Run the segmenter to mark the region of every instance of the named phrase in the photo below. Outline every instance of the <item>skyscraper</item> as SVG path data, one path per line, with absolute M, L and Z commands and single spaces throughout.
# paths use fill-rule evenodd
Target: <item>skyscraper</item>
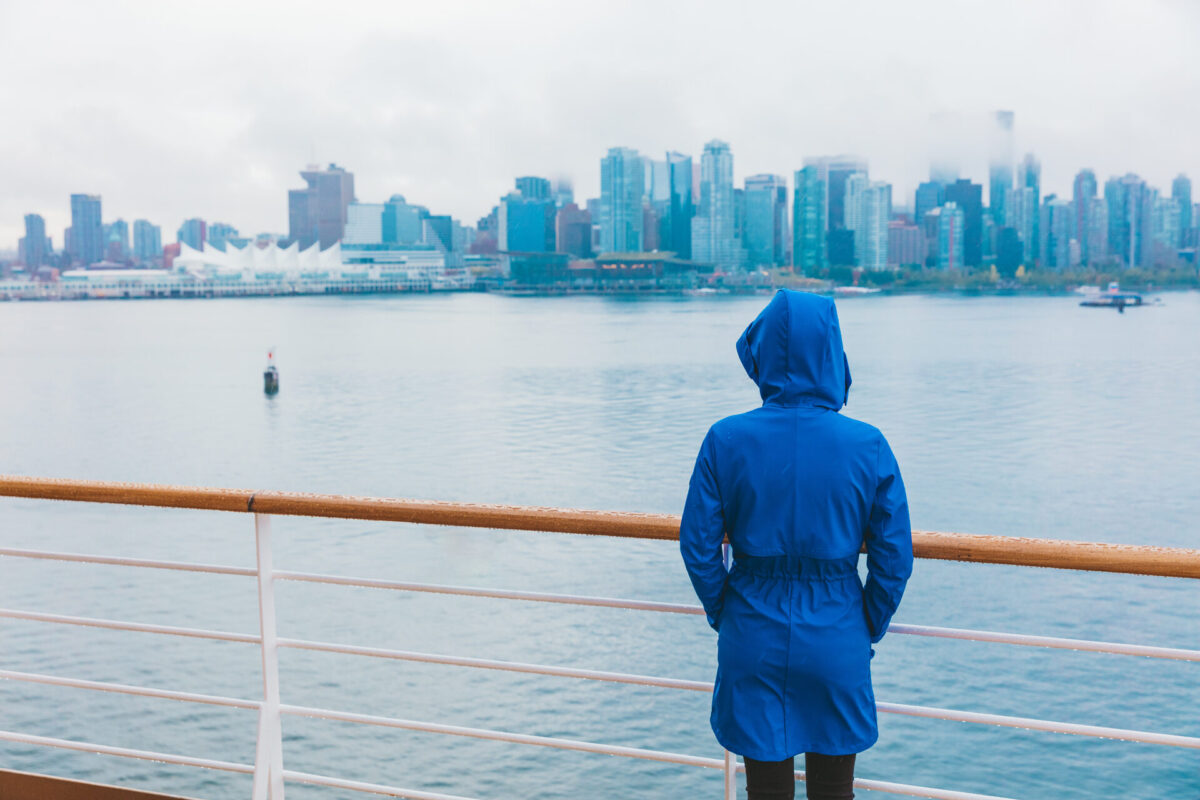
M 44 219 L 39 214 L 26 214 L 24 218 L 25 228 L 25 235 L 21 243 L 21 255 L 25 265 L 30 273 L 34 272 L 46 263 L 50 254 L 47 242 Z
M 1092 266 L 1103 264 L 1108 258 L 1108 212 L 1106 202 L 1102 199 L 1093 199 L 1089 206 L 1087 224 L 1086 241 L 1087 265 Z
M 288 191 L 289 215 L 289 240 L 298 242 L 302 250 L 317 242 L 323 250 L 343 239 L 349 206 L 354 199 L 354 175 L 333 163 L 325 171 L 314 165 L 299 173 L 307 184 L 307 188 Z
M 1009 191 L 1013 184 L 1013 133 L 1014 113 L 1010 111 L 996 111 L 994 117 L 993 137 L 989 167 L 989 208 L 994 224 L 1001 229 L 1008 225 L 1006 206 Z
M 177 241 L 198 250 L 202 249 L 204 244 L 207 239 L 207 226 L 204 220 L 197 218 L 191 218 L 183 222 L 177 233 Z
M 807 166 L 794 173 L 793 222 L 792 228 L 793 242 L 793 266 L 803 274 L 811 276 L 827 266 L 825 243 L 825 209 L 826 191 L 824 182 L 819 178 L 817 166 Z
M 1061 271 L 1072 266 L 1070 256 L 1071 229 L 1074 223 L 1072 204 L 1068 201 L 1052 194 L 1046 196 L 1042 206 L 1039 229 L 1042 237 L 1039 247 L 1042 257 L 1042 266 Z
M 642 199 L 644 194 L 645 172 L 641 156 L 633 148 L 617 147 L 610 149 L 601 162 L 600 235 L 600 248 L 602 252 L 637 252 L 643 249 L 643 218 Z
M 961 269 L 964 264 L 964 250 L 965 220 L 961 209 L 953 201 L 944 204 L 941 208 L 934 211 L 938 216 L 938 233 L 937 266 L 941 269 Z
M 529 198 L 519 191 L 510 193 L 501 199 L 499 206 L 499 250 L 503 252 L 555 252 L 555 211 L 554 202 L 548 191 L 543 195 L 537 194 Z M 518 186 L 522 185 L 519 178 Z
M 1082 169 L 1075 177 L 1073 187 L 1073 197 L 1074 217 L 1072 235 L 1079 243 L 1082 263 L 1087 264 L 1092 262 L 1090 247 L 1091 241 L 1088 235 L 1091 206 L 1097 202 L 1097 182 L 1094 172 L 1089 169 Z
M 581 259 L 590 258 L 592 254 L 592 225 L 591 214 L 580 208 L 572 201 L 558 210 L 556 222 L 556 252 L 565 253 Z
M 1178 206 L 1179 248 L 1187 245 L 1189 232 L 1195 223 L 1193 218 L 1192 187 L 1190 179 L 1185 174 L 1180 174 L 1172 181 L 1172 198 Z
M 744 244 L 750 266 L 778 266 L 783 264 L 786 248 L 787 220 L 787 196 L 786 179 L 782 176 L 763 174 L 746 178 L 744 194 L 745 215 L 744 224 Z
M 874 270 L 886 269 L 888 262 L 888 225 L 891 214 L 891 185 L 883 182 L 870 182 L 865 173 L 856 173 L 848 177 L 845 185 L 844 210 L 846 228 L 854 232 L 854 250 L 856 263 L 865 269 Z
M 723 269 L 737 269 L 745 263 L 745 253 L 736 235 L 736 211 L 733 178 L 733 156 L 728 144 L 718 139 L 706 143 L 701 160 L 700 203 L 692 223 L 692 260 L 715 265 Z
M 1027 153 L 1019 166 L 1018 188 L 1032 189 L 1030 216 L 1028 237 L 1024 238 L 1026 263 L 1032 264 L 1038 261 L 1040 257 L 1038 247 L 1040 239 L 1039 228 L 1039 211 L 1041 203 L 1040 184 L 1041 167 L 1039 160 L 1031 153 Z
M 860 172 L 868 173 L 868 166 L 866 160 L 850 155 L 805 158 L 804 165 L 816 167 L 818 178 L 824 182 L 826 189 L 826 230 L 845 228 L 844 209 L 845 184 L 850 175 Z
M 102 226 L 105 249 L 104 258 L 109 261 L 122 262 L 129 258 L 130 252 L 129 226 L 122 218 Z
M 1011 191 L 1007 206 L 1009 221 L 1008 227 L 1015 229 L 1022 244 L 1022 257 L 1025 263 L 1032 265 L 1033 254 L 1037 248 L 1034 232 L 1037 228 L 1036 222 L 1039 213 L 1039 209 L 1035 202 L 1036 192 L 1033 188 L 1019 186 Z
M 939 207 L 945 203 L 945 185 L 939 182 L 930 181 L 920 183 L 915 193 L 914 216 L 916 224 L 921 225 L 926 213 L 935 208 Z
M 149 265 L 162 257 L 161 228 L 143 219 L 134 221 L 133 228 L 133 244 L 135 260 Z
M 85 266 L 102 260 L 104 247 L 101 202 L 100 195 L 72 194 L 70 198 L 72 221 L 67 249 L 73 261 Z
M 215 222 L 208 225 L 206 233 L 207 241 L 219 249 L 225 250 L 230 240 L 238 238 L 238 230 L 228 223 Z
M 675 252 L 677 257 L 683 259 L 691 259 L 691 221 L 695 212 L 692 185 L 693 162 L 691 157 L 675 152 L 668 152 L 665 157 L 668 176 L 669 198 L 665 216 L 660 222 L 660 243 L 663 249 Z
M 525 198 L 531 200 L 540 199 L 544 200 L 552 198 L 551 185 L 550 180 L 546 178 L 531 176 L 517 177 L 515 183 L 516 190 Z
M 953 203 L 962 214 L 964 228 L 962 240 L 963 251 L 962 256 L 962 265 L 968 267 L 978 267 L 982 265 L 982 217 L 983 213 L 982 196 L 982 186 L 965 179 L 961 179 L 946 187 L 946 200 Z
M 1108 227 L 1108 246 L 1110 254 L 1116 257 L 1127 267 L 1138 267 L 1144 264 L 1143 244 L 1150 226 L 1147 217 L 1147 186 L 1137 175 L 1130 173 L 1121 178 L 1110 178 L 1105 185 L 1105 201 L 1107 205 Z

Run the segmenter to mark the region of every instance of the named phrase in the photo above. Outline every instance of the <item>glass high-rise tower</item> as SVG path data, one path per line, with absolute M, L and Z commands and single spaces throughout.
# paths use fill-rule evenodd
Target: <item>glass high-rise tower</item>
M 643 248 L 643 201 L 645 178 L 645 169 L 642 157 L 633 148 L 617 147 L 610 149 L 601 162 L 600 235 L 600 250 L 605 253 L 622 252 L 640 252 Z
M 792 233 L 793 238 L 792 261 L 794 268 L 807 275 L 814 275 L 827 266 L 825 243 L 826 221 L 826 190 L 825 183 L 819 176 L 817 167 L 810 165 L 794 172 L 793 216 Z

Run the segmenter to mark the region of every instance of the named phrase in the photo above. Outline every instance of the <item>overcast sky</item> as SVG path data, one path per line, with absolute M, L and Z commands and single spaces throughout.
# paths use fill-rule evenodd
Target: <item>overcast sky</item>
M 358 200 L 379 202 L 395 192 L 473 225 L 522 174 L 571 176 L 581 199 L 599 193 L 599 159 L 608 147 L 623 145 L 660 157 L 667 148 L 699 156 L 705 141 L 721 137 L 733 146 L 736 180 L 765 171 L 790 176 L 806 156 L 853 151 L 869 159 L 872 178 L 894 182 L 894 203 L 911 205 L 910 191 L 928 172 L 931 112 L 948 111 L 981 116 L 994 109 L 1014 110 L 1017 154 L 1032 150 L 1042 159 L 1044 191 L 1068 192 L 1075 171 L 1092 166 L 1101 179 L 1131 170 L 1166 190 L 1175 173 L 1200 174 L 1200 2 L 1162 0 L 856 2 L 569 0 L 462 0 L 165 2 L 57 2 L 53 0 L 0 0 L 0 250 L 15 247 L 25 212 L 40 212 L 60 248 L 72 191 L 102 194 L 105 220 L 145 218 L 162 225 L 166 243 L 186 216 L 231 223 L 245 233 L 287 231 L 286 190 L 303 185 L 297 171 L 311 161 L 340 163 L 355 174 Z M 979 141 L 967 174 L 984 179 L 986 143 Z

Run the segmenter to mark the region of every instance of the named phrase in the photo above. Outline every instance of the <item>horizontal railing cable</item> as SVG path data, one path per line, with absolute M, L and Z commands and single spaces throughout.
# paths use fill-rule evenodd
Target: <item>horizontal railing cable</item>
M 249 568 L 188 562 L 141 559 L 123 557 L 68 553 L 11 548 L 0 548 L 0 556 L 82 563 L 124 566 L 204 573 L 210 573 L 254 577 L 257 573 L 254 568 Z
M 614 756 L 619 756 L 724 770 L 725 760 L 663 751 L 593 743 L 578 740 L 513 733 L 488 729 L 449 725 L 373 715 L 334 711 L 302 706 L 282 705 L 281 712 L 289 715 L 371 725 L 438 734 L 442 734 Z M 858 779 L 854 782 L 857 788 L 878 790 L 938 800 L 1010 800 L 1007 798 L 878 781 Z M 802 780 L 804 775 L 801 770 L 796 776 Z M 739 765 L 739 772 L 744 770 L 744 765 Z
M 678 540 L 679 517 L 674 515 L 515 506 L 198 487 L 183 487 L 0 475 L 0 496 L 266 514 L 416 523 L 450 526 L 599 535 L 643 539 Z M 914 555 L 922 558 L 1200 579 L 1200 549 L 1153 547 L 1019 537 L 913 531 Z
M 696 615 L 705 614 L 700 605 L 592 596 L 421 583 L 281 570 L 275 570 L 274 577 L 278 580 L 450 595 Z M 893 623 L 888 630 L 893 633 L 968 641 L 976 641 L 1195 662 L 1200 662 L 1200 650 L 1143 645 L 911 624 Z M 0 556 L 125 566 L 253 577 L 258 573 L 252 568 L 185 562 L 153 560 L 7 548 L 0 548 Z
M 683 614 L 701 616 L 706 612 L 699 605 L 590 596 L 397 581 L 325 574 L 276 570 L 273 576 L 281 580 L 471 597 L 478 597 Z M 888 630 L 899 634 L 1039 647 L 1200 662 L 1200 650 L 1195 650 L 987 631 L 893 623 Z
M 111 746 L 58 738 L 32 735 L 0 730 L 0 741 L 52 747 L 96 754 L 117 756 L 144 760 L 247 774 L 254 773 L 254 766 L 218 760 L 198 758 L 143 750 Z
M 114 620 L 37 612 L 0 608 L 0 617 L 50 623 L 167 635 L 229 641 L 244 643 L 260 644 L 262 639 L 258 635 L 173 626 L 128 622 Z
M 711 692 L 714 686 L 711 682 L 697 681 L 624 673 L 591 670 L 488 659 L 451 656 L 437 654 L 346 645 L 281 638 L 277 643 L 282 647 L 415 662 L 593 680 L 676 689 Z M 881 712 L 943 720 L 974 723 L 1137 742 L 1200 749 L 1200 738 L 1176 735 L 992 714 L 934 707 L 878 702 L 877 709 Z
M 228 697 L 151 688 L 115 683 L 77 679 L 8 670 L 0 670 L 0 679 L 41 684 L 148 697 L 255 710 L 261 708 L 261 702 Z
M 341 779 L 284 769 L 282 777 L 291 782 L 342 789 L 401 798 L 408 800 L 473 800 L 465 797 L 434 792 L 399 788 L 361 781 Z

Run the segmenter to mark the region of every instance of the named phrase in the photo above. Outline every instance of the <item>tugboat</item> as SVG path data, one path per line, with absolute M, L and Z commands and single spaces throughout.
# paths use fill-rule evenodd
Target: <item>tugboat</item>
M 278 393 L 279 389 L 279 373 L 273 361 L 273 351 L 269 351 L 268 356 L 268 365 L 263 373 L 264 385 L 264 392 L 268 395 L 274 395 Z
M 1102 293 L 1098 291 L 1086 292 L 1087 298 L 1079 304 L 1086 307 L 1116 308 L 1119 313 L 1123 313 L 1127 305 L 1135 307 L 1144 305 L 1143 297 L 1138 293 L 1120 291 L 1118 282 L 1114 281 L 1109 283 L 1107 291 Z

